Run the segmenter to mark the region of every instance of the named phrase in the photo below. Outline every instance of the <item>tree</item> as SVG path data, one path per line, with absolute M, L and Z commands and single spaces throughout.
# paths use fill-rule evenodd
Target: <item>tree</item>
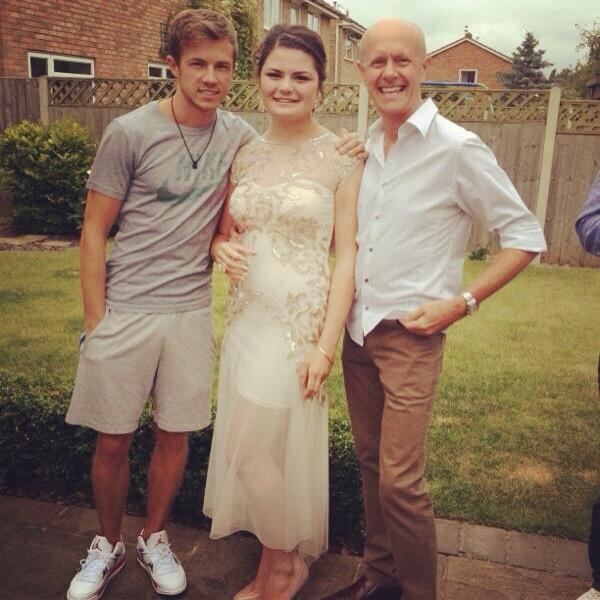
M 509 88 L 520 89 L 536 89 L 548 87 L 548 81 L 542 70 L 552 64 L 544 59 L 545 50 L 537 49 L 539 42 L 531 32 L 527 31 L 524 39 L 520 46 L 516 49 L 512 56 L 512 71 L 507 73 L 498 73 L 499 80 Z
M 577 63 L 578 79 L 579 89 L 585 97 L 585 88 L 587 83 L 591 80 L 600 77 L 600 23 L 594 22 L 593 26 L 589 30 L 579 26 L 580 34 L 580 42 L 577 47 L 578 50 L 584 50 L 586 54 L 585 63 Z
M 563 88 L 563 97 L 570 98 L 586 98 L 586 83 L 593 79 L 600 76 L 600 23 L 595 22 L 591 28 L 587 29 L 578 25 L 580 42 L 577 46 L 577 49 L 586 53 L 583 61 L 578 61 L 575 66 L 566 68 L 559 72 L 552 72 L 549 79 L 552 84 L 559 85 Z
M 207 8 L 219 11 L 231 20 L 237 33 L 239 50 L 236 72 L 237 78 L 248 79 L 252 77 L 253 69 L 253 54 L 257 40 L 257 16 L 258 12 L 256 0 L 188 0 L 188 8 Z

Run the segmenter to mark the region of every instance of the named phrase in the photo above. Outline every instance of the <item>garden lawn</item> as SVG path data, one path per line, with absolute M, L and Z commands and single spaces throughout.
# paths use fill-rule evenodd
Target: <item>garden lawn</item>
M 506 288 L 484 303 L 478 314 L 453 326 L 448 334 L 443 371 L 429 435 L 429 479 L 437 515 L 506 528 L 584 539 L 588 530 L 591 504 L 600 485 L 600 406 L 596 376 L 600 346 L 600 271 L 554 267 L 531 267 Z M 0 369 L 38 381 L 61 383 L 73 379 L 77 361 L 77 341 L 82 324 L 77 249 L 60 252 L 0 252 Z M 332 411 L 346 412 L 339 359 L 327 384 Z M 222 337 L 227 281 L 222 275 L 215 276 L 215 314 L 218 339 Z M 467 282 L 485 268 L 485 262 L 466 263 Z

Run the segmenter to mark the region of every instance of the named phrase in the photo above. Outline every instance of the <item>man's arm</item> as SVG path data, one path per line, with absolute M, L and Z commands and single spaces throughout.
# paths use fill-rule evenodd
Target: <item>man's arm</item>
M 475 135 L 470 135 L 463 144 L 458 163 L 455 194 L 457 205 L 471 217 L 484 225 L 490 231 L 497 231 L 500 235 L 501 250 L 494 260 L 470 286 L 468 290 L 479 304 L 512 279 L 526 267 L 538 253 L 546 248 L 542 230 L 538 222 L 524 204 L 505 172 L 500 168 L 489 148 Z M 423 335 L 430 335 L 443 330 L 468 313 L 465 299 L 460 295 L 453 298 L 427 303 L 405 316 L 401 321 L 409 331 Z
M 109 233 L 119 213 L 122 202 L 93 190 L 89 190 L 87 198 L 80 247 L 80 272 L 84 311 L 84 325 L 85 333 L 88 334 L 93 330 L 103 317 L 105 313 L 106 253 L 106 241 Z
M 479 304 L 519 274 L 533 259 L 538 253 L 509 248 L 505 248 L 500 251 L 493 261 L 473 282 L 468 289 Z M 465 299 L 461 295 L 451 299 L 431 302 L 425 304 L 408 314 L 399 321 L 411 332 L 423 335 L 430 335 L 442 331 L 467 314 L 467 307 Z
M 582 210 L 574 225 L 582 245 L 588 252 L 600 257 L 600 171 L 596 177 L 590 190 L 588 197 Z

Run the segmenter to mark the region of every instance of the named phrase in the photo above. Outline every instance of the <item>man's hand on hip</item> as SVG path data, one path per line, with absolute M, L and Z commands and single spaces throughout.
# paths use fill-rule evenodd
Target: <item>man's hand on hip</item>
M 418 335 L 428 336 L 438 333 L 442 331 L 467 314 L 466 303 L 462 295 L 451 299 L 429 302 L 412 311 L 399 320 L 407 330 Z

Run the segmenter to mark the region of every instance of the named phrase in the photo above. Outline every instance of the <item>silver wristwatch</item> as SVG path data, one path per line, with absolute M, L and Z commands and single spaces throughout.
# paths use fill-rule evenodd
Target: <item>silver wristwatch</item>
M 470 292 L 466 291 L 461 294 L 465 301 L 467 306 L 467 314 L 472 315 L 478 310 L 479 306 L 477 301 L 473 295 Z

